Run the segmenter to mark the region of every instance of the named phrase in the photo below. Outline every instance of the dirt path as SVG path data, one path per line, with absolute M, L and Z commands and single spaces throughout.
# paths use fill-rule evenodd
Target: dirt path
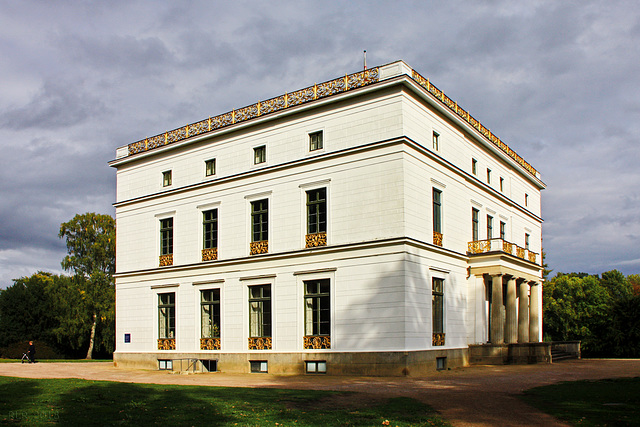
M 40 363 L 36 364 L 0 363 L 0 376 L 13 376 L 31 378 L 76 378 L 125 382 L 238 387 L 261 387 L 350 391 L 365 393 L 362 397 L 372 396 L 409 396 L 428 403 L 441 413 L 444 418 L 455 426 L 558 426 L 565 425 L 521 402 L 516 396 L 523 391 L 533 387 L 564 381 L 640 376 L 640 359 L 628 360 L 610 360 L 581 360 L 565 361 L 550 365 L 485 366 L 464 368 L 435 373 L 429 376 L 417 378 L 376 377 L 302 376 L 282 376 L 259 374 L 233 374 L 219 373 L 186 375 L 155 371 L 114 368 L 111 363 Z

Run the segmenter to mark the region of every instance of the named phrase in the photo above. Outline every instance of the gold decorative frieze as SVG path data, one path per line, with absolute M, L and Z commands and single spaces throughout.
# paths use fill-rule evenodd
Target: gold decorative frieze
M 331 349 L 331 343 L 330 336 L 304 336 L 304 341 L 303 343 L 304 349 Z
M 220 338 L 201 338 L 200 341 L 200 349 L 203 350 L 221 350 L 221 342 Z
M 162 338 L 157 340 L 158 348 L 158 350 L 175 350 L 176 348 L 176 342 L 175 338 Z
M 445 344 L 445 333 L 433 333 L 432 340 L 432 346 L 444 346 Z
M 250 255 L 254 255 L 259 254 L 268 253 L 268 240 L 263 240 L 265 241 L 251 242 L 250 245 Z
M 507 253 L 512 254 L 513 252 L 513 244 L 509 242 L 505 241 L 503 241 L 503 251 Z
M 272 337 L 248 337 L 248 350 L 272 350 Z
M 537 254 L 533 252 L 528 252 L 528 258 L 530 262 L 535 263 L 536 263 L 536 256 Z
M 226 113 L 170 131 L 128 145 L 128 154 L 131 155 L 142 152 L 220 128 L 302 104 L 349 90 L 379 82 L 379 72 L 377 67 L 366 70 L 299 90 Z
M 525 258 L 525 249 L 517 246 L 516 249 L 516 256 L 523 259 Z
M 468 243 L 468 251 L 473 254 L 484 253 L 489 252 L 491 248 L 491 244 L 490 240 L 484 240 L 480 241 L 473 241 Z
M 434 231 L 433 234 L 433 244 L 439 246 L 443 246 L 443 234 L 439 232 Z
M 322 233 L 306 234 L 305 239 L 306 244 L 305 247 L 308 248 L 323 246 L 327 246 L 327 237 L 325 232 Z
M 168 254 L 166 255 L 160 255 L 159 260 L 159 266 L 169 266 L 173 265 L 173 254 Z
M 209 248 L 207 249 L 203 249 L 202 252 L 202 261 L 208 261 L 217 260 L 217 248 Z

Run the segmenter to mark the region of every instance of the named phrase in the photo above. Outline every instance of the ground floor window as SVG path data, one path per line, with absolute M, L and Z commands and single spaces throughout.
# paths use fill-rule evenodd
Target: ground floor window
M 158 360 L 159 366 L 159 370 L 171 370 L 173 369 L 173 365 L 172 360 Z
M 158 295 L 159 299 L 158 309 L 159 315 L 159 334 L 158 336 L 160 339 L 175 338 L 175 293 L 163 293 Z
M 249 286 L 249 337 L 271 337 L 271 285 Z
M 201 291 L 201 338 L 220 338 L 220 289 L 212 289 L 210 290 L 205 290 Z
M 445 370 L 446 368 L 446 357 L 437 357 L 436 360 L 436 366 L 437 370 Z
M 444 279 L 436 278 L 432 278 L 432 319 L 433 333 L 444 333 L 444 318 L 443 314 L 444 308 L 443 300 L 444 292 Z
M 327 372 L 327 365 L 326 361 L 305 361 L 305 367 L 306 373 L 321 374 L 323 374 Z
M 253 373 L 267 373 L 268 371 L 268 362 L 266 361 L 250 361 L 250 366 L 252 374 Z

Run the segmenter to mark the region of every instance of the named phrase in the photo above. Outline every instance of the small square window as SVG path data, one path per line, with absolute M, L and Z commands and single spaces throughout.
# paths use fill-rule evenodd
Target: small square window
M 125 333 L 124 336 L 124 343 L 130 343 L 131 341 L 131 334 L 129 333 Z
M 159 364 L 159 370 L 171 370 L 173 369 L 172 364 L 172 360 L 158 360 Z
M 326 361 L 305 361 L 305 367 L 306 373 L 315 374 L 325 374 L 327 371 L 327 365 Z
M 314 132 L 309 134 L 309 151 L 312 151 L 319 150 L 323 149 L 323 132 L 321 131 L 317 131 L 319 132 Z
M 432 137 L 433 149 L 437 151 L 439 150 L 439 135 L 437 132 L 433 131 Z
M 265 163 L 266 161 L 266 146 L 260 146 L 254 148 L 254 164 L 258 164 Z
M 267 373 L 268 371 L 268 362 L 266 361 L 250 361 L 251 372 L 254 373 Z
M 171 186 L 172 184 L 172 171 L 170 170 L 162 173 L 163 181 L 163 187 Z
M 491 169 L 487 168 L 487 183 L 490 184 L 491 184 Z
M 476 159 L 472 159 L 472 172 L 475 176 L 477 173 L 477 161 Z
M 436 360 L 436 366 L 437 370 L 445 370 L 446 368 L 446 357 L 437 357 Z
M 210 159 L 205 162 L 205 176 L 210 176 L 215 175 L 216 171 L 216 160 L 214 159 Z

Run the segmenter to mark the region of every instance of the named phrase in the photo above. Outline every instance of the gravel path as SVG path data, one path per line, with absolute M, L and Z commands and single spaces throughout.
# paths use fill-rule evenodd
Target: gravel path
M 362 400 L 374 397 L 408 396 L 424 401 L 439 411 L 444 418 L 455 426 L 561 426 L 566 425 L 520 401 L 516 395 L 529 388 L 565 381 L 640 376 L 640 359 L 624 360 L 572 360 L 546 365 L 477 366 L 434 373 L 425 377 L 353 377 L 331 376 L 280 376 L 264 374 L 230 374 L 222 373 L 200 374 L 172 374 L 167 372 L 116 368 L 109 362 L 87 363 L 40 363 L 34 364 L 0 363 L 0 375 L 33 378 L 75 378 L 124 382 L 239 387 L 252 387 L 354 391 L 362 393 Z

